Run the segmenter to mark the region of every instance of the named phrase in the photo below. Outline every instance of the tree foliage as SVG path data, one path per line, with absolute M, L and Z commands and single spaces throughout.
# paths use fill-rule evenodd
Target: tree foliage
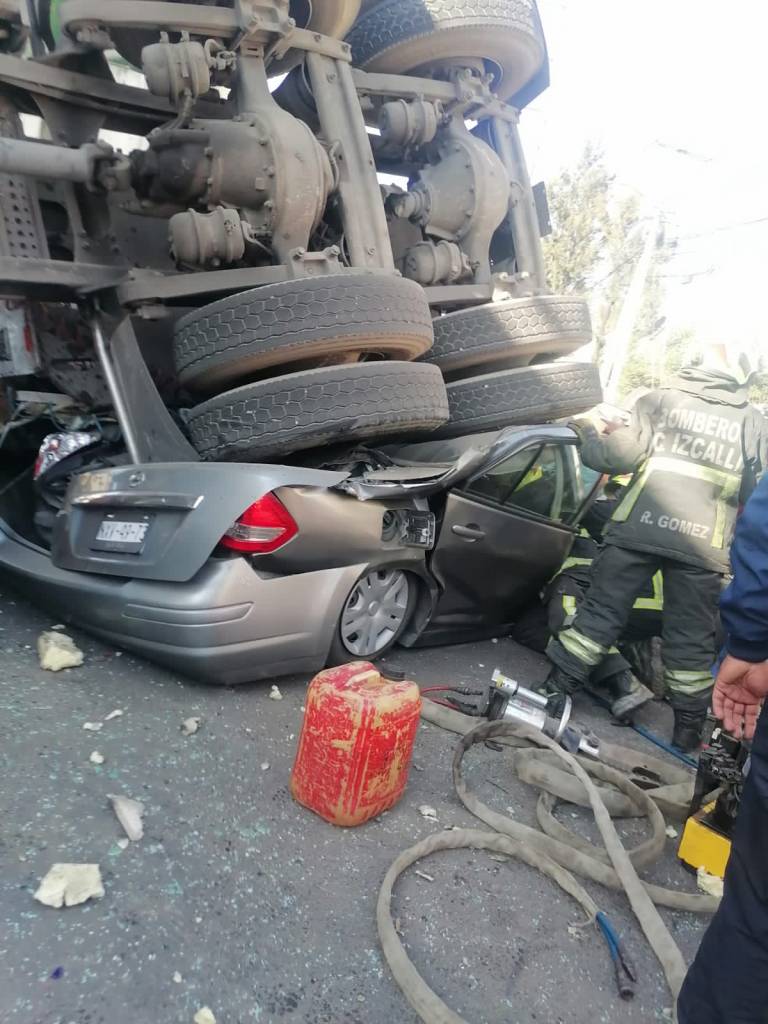
M 670 380 L 690 359 L 696 346 L 696 333 L 689 329 L 682 329 L 665 336 L 660 336 L 649 343 L 645 337 L 635 339 L 623 375 L 621 389 L 626 396 L 639 388 L 652 389 Z
M 604 258 L 610 220 L 608 201 L 613 181 L 598 150 L 589 144 L 574 169 L 566 169 L 547 186 L 553 233 L 543 241 L 545 263 L 550 287 L 557 293 L 585 292 L 590 288 L 595 271 Z
M 619 187 L 608 169 L 601 151 L 589 143 L 574 167 L 562 171 L 547 187 L 553 233 L 542 241 L 549 287 L 558 294 L 579 293 L 590 299 L 598 360 L 605 337 L 614 327 L 647 237 L 638 196 Z M 662 238 L 657 245 L 651 270 L 646 281 L 642 305 L 635 325 L 634 338 L 622 379 L 622 391 L 625 395 L 641 387 L 655 387 L 671 378 L 690 357 L 696 345 L 696 333 L 689 329 L 659 333 L 664 297 L 663 269 L 673 253 L 672 243 Z M 752 384 L 750 395 L 753 402 L 768 406 L 768 360 L 764 360 L 763 372 Z
M 754 403 L 766 408 L 768 411 L 768 366 L 765 367 L 752 382 L 750 389 L 750 400 Z
M 591 144 L 586 147 L 574 168 L 563 171 L 547 185 L 553 232 L 543 243 L 545 263 L 549 285 L 557 293 L 583 293 L 590 299 L 598 358 L 605 338 L 615 325 L 632 276 L 645 244 L 645 231 L 638 196 L 619 188 L 607 167 L 602 153 Z M 658 271 L 668 257 L 668 249 L 662 244 L 655 254 L 654 266 L 646 281 L 644 299 L 635 329 L 635 337 L 641 337 L 655 330 L 663 303 L 663 282 Z

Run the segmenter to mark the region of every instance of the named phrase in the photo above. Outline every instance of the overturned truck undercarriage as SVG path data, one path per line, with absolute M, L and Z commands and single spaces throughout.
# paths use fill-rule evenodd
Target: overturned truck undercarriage
M 534 0 L 373 0 L 266 0 L 217 5 L 133 0 L 3 0 L 0 7 L 0 378 L 13 426 L 55 413 L 56 421 L 116 420 L 131 461 L 276 459 L 333 441 L 475 429 L 465 408 L 467 393 L 517 396 L 521 386 L 548 387 L 554 360 L 585 344 L 591 335 L 585 303 L 547 292 L 539 238 L 547 213 L 530 186 L 518 131 L 519 110 L 547 85 L 546 48 Z M 585 408 L 598 396 L 593 367 L 584 365 Z M 521 419 L 508 396 L 510 423 Z

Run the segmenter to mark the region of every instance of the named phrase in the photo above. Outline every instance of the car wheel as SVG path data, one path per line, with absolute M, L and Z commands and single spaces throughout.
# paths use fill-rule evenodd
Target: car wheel
M 288 281 L 232 295 L 183 316 L 175 326 L 174 357 L 180 382 L 191 389 L 211 392 L 221 386 L 253 377 L 268 368 L 302 364 L 306 369 L 334 362 L 356 362 L 362 354 L 409 361 L 426 352 L 433 342 L 432 317 L 422 288 L 414 282 L 394 276 L 355 274 L 339 274 Z
M 501 98 L 508 98 L 529 82 L 546 61 L 546 50 L 534 0 L 388 0 L 374 6 L 359 18 L 347 38 L 352 47 L 354 65 L 369 71 L 391 73 L 427 73 L 431 66 L 454 63 L 483 65 L 494 77 L 494 88 Z
M 369 572 L 358 580 L 344 603 L 329 656 L 329 664 L 340 664 L 355 658 L 371 659 L 381 656 L 394 645 L 406 626 L 414 608 L 417 595 L 417 584 L 404 570 L 381 568 Z
M 254 382 L 210 399 L 187 412 L 187 425 L 191 441 L 203 458 L 212 461 L 256 461 L 276 458 L 298 451 L 336 442 L 387 438 L 405 433 L 430 432 L 448 420 L 448 400 L 439 368 L 427 365 L 396 362 L 375 362 L 319 368 Z
M 546 356 L 546 361 L 565 355 L 590 342 L 592 335 L 588 304 L 582 300 L 559 296 L 537 296 L 525 298 L 510 299 L 449 313 L 433 320 L 434 344 L 422 360 L 438 365 L 447 378 L 525 366 Z
M 547 422 L 585 412 L 602 401 L 602 390 L 597 365 L 561 362 L 501 371 L 447 384 L 450 412 L 450 422 L 434 433 L 437 438 L 456 437 L 478 432 L 502 429 L 507 426 Z

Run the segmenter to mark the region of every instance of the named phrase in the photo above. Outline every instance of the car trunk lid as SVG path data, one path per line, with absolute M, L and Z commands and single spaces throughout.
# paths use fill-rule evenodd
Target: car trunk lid
M 337 486 L 347 475 L 343 473 L 293 467 L 237 463 L 156 463 L 115 468 L 81 473 L 70 483 L 63 511 L 58 515 L 53 536 L 52 561 L 60 568 L 133 578 L 183 582 L 192 578 L 214 551 L 225 533 L 252 503 L 278 487 L 299 486 L 325 488 Z

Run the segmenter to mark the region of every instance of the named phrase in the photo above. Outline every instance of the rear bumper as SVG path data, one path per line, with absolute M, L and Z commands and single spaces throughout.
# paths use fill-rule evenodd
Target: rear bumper
M 192 579 L 184 583 L 128 579 L 67 570 L 54 566 L 47 552 L 23 540 L 0 522 L 0 572 L 33 600 L 55 611 L 57 615 L 115 644 L 204 681 L 228 685 L 297 672 L 314 671 L 325 664 L 344 600 L 366 566 L 356 565 L 285 576 L 258 574 L 244 558 L 209 560 Z

